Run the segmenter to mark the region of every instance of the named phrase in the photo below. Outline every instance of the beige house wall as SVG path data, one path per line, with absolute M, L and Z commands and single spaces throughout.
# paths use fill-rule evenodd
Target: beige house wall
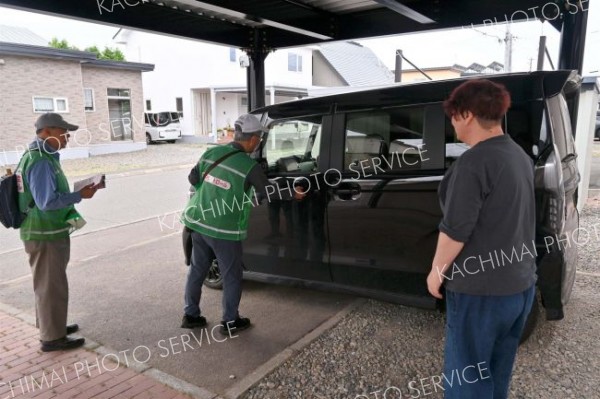
M 0 95 L 2 99 L 0 105 L 0 151 L 22 151 L 35 137 L 34 123 L 41 113 L 34 113 L 33 106 L 33 96 L 54 97 L 68 98 L 68 112 L 61 113 L 65 120 L 81 127 L 86 128 L 86 118 L 84 112 L 81 68 L 79 62 L 57 60 L 7 55 L 0 54 L 0 58 L 4 60 L 4 64 L 0 66 Z
M 318 86 L 333 87 L 344 86 L 348 86 L 348 85 L 331 65 L 319 51 L 313 51 L 313 85 Z
M 443 69 L 445 70 L 424 70 L 433 80 L 440 80 L 458 78 L 461 76 L 460 71 Z M 402 71 L 402 82 L 407 82 L 428 81 L 427 76 L 426 78 L 420 71 Z
M 87 122 L 87 132 L 79 134 L 77 140 L 83 142 L 86 137 L 92 139 L 91 144 L 98 144 L 109 143 L 111 140 L 109 118 L 107 88 L 130 89 L 132 119 L 131 123 L 134 141 L 145 141 L 144 120 L 144 110 L 142 80 L 141 72 L 126 70 L 94 67 L 83 64 L 82 68 L 83 82 L 82 87 L 82 94 L 84 88 L 89 88 L 93 89 L 94 95 L 94 111 L 86 111 L 85 115 Z

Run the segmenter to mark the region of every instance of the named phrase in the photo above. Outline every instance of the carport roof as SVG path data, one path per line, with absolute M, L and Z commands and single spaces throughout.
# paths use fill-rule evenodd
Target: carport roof
M 544 6 L 544 16 L 554 19 L 557 6 L 547 6 L 548 0 L 509 0 L 497 1 L 463 0 L 446 1 L 442 0 L 305 0 L 118 0 L 0 0 L 0 6 L 5 6 L 94 22 L 196 39 L 241 48 L 253 48 L 254 32 L 257 28 L 260 32 L 263 50 L 305 45 L 337 40 L 347 40 L 437 29 L 442 29 L 491 23 L 500 23 L 506 20 L 525 20 L 540 17 Z

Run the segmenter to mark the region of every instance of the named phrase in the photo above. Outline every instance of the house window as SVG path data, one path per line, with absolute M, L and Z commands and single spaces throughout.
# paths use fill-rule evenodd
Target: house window
M 88 88 L 84 88 L 84 107 L 85 111 L 90 112 L 95 111 L 94 98 L 94 93 L 93 89 Z
M 183 117 L 183 102 L 182 98 L 178 98 L 180 97 L 176 98 L 176 109 L 178 113 L 180 118 Z
M 34 113 L 43 113 L 50 112 L 65 113 L 69 112 L 68 109 L 68 101 L 66 98 L 40 97 L 33 97 L 33 109 Z
M 234 48 L 229 48 L 229 61 L 232 62 L 236 62 L 236 49 Z
M 127 89 L 109 88 L 108 87 L 107 92 L 108 97 L 112 97 L 115 98 L 119 97 L 124 98 L 130 98 L 130 91 L 131 90 Z
M 288 71 L 301 72 L 302 72 L 302 56 L 298 54 L 294 53 L 288 53 Z
M 248 105 L 248 97 L 246 96 L 242 96 L 240 99 L 240 106 L 245 107 Z
M 151 111 L 152 109 L 151 100 L 146 100 L 146 109 L 147 111 Z

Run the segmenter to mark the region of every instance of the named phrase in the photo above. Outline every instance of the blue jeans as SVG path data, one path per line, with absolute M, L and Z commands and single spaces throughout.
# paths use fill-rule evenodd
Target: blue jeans
M 478 296 L 446 291 L 446 299 L 447 313 L 444 373 L 442 377 L 445 393 L 445 399 L 507 399 L 513 366 L 522 331 L 535 298 L 535 285 L 518 294 L 503 296 Z
M 197 317 L 201 316 L 200 303 L 203 284 L 213 260 L 216 257 L 223 280 L 223 297 L 222 301 L 223 313 L 222 321 L 227 322 L 232 321 L 239 317 L 238 309 L 241 298 L 243 270 L 242 261 L 242 242 L 212 238 L 192 231 L 192 248 L 191 263 L 188 273 L 185 291 L 185 304 L 184 311 L 187 316 Z

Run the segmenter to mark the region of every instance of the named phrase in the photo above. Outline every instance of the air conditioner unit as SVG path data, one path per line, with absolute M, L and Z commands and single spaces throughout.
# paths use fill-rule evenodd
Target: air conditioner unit
M 250 64 L 249 57 L 246 55 L 240 55 L 239 60 L 239 64 L 241 68 L 244 68 L 249 66 Z

